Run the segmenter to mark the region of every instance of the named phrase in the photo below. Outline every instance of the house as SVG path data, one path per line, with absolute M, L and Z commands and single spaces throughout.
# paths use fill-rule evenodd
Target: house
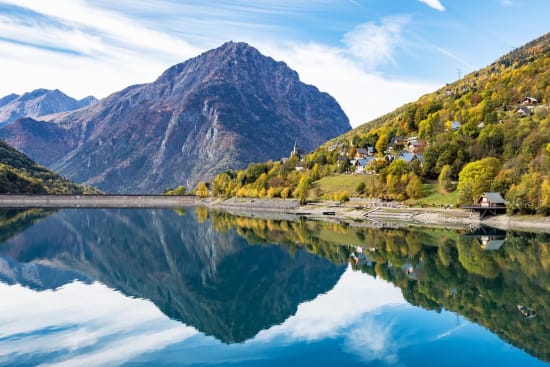
M 355 172 L 358 173 L 363 174 L 367 172 L 367 168 L 374 159 L 373 157 L 366 157 L 368 158 L 363 158 L 355 160 L 352 164 L 356 167 Z
M 355 156 L 355 159 L 359 159 L 366 158 L 369 154 L 367 149 L 365 148 L 357 148 Z
M 506 207 L 506 203 L 504 199 L 500 194 L 501 193 L 491 192 L 486 192 L 477 200 L 476 204 L 482 207 L 495 208 L 504 208 Z
M 462 125 L 461 122 L 457 121 L 453 121 L 452 123 L 451 121 L 451 129 L 452 131 L 456 131 L 460 129 Z
M 477 126 L 478 129 L 483 129 L 485 126 L 484 122 L 480 122 Z
M 409 152 L 404 151 L 399 154 L 396 159 L 405 161 L 407 164 L 417 159 L 417 158 L 416 154 Z
M 515 112 L 516 116 L 521 117 L 526 117 L 531 115 L 531 111 L 528 107 L 522 106 L 520 107 L 518 107 Z
M 391 151 L 395 150 L 398 151 L 402 150 L 406 143 L 405 142 L 402 137 L 398 136 L 396 136 L 392 138 L 388 146 L 388 150 Z
M 373 156 L 374 154 L 374 147 L 370 146 L 367 147 L 368 156 Z
M 538 100 L 532 97 L 527 96 L 522 100 L 521 105 L 526 106 L 530 106 L 534 105 L 538 103 Z
M 297 162 L 295 168 L 296 171 L 299 172 L 304 171 L 306 168 L 306 164 L 303 162 Z
M 418 149 L 420 145 L 420 143 L 416 140 L 412 140 L 407 143 L 407 150 L 411 153 L 415 153 Z

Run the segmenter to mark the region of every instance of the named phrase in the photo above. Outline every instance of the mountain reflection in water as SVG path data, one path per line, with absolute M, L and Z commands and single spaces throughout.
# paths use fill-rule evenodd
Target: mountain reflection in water
M 273 355 L 277 345 L 286 345 L 287 350 L 318 358 L 317 364 L 330 365 L 351 357 L 357 366 L 377 361 L 382 365 L 392 365 L 414 350 L 419 364 L 429 365 L 427 350 L 452 334 L 458 339 L 452 351 L 468 350 L 484 340 L 495 348 L 475 357 L 480 363 L 509 362 L 537 365 L 538 361 L 512 348 L 502 353 L 505 344 L 468 321 L 484 326 L 507 342 L 543 360 L 550 360 L 548 310 L 550 275 L 549 236 L 524 233 L 496 233 L 499 246 L 487 246 L 487 233 L 463 233 L 439 229 L 381 229 L 352 227 L 336 223 L 268 220 L 238 217 L 198 208 L 180 212 L 161 210 L 64 210 L 56 213 L 18 212 L 3 213 L 0 228 L 12 228 L 0 247 L 0 293 L 11 300 L 0 304 L 0 363 L 29 365 L 60 360 L 63 349 L 78 350 L 78 360 L 91 362 L 90 355 L 105 354 L 104 363 L 137 362 L 162 364 L 156 351 L 172 351 L 163 357 L 166 364 L 216 363 L 238 353 L 239 364 L 256 353 Z M 226 344 L 245 343 L 231 349 L 213 348 L 207 334 Z M 29 340 L 39 336 L 48 346 L 34 351 Z M 406 306 L 406 302 L 430 310 L 438 310 L 439 315 Z M 116 359 L 106 351 L 115 350 L 114 343 L 121 349 Z M 185 363 L 175 356 L 185 353 Z M 44 306 L 30 311 L 30 304 Z M 17 320 L 18 311 L 27 321 Z M 153 306 L 174 321 L 164 318 Z M 423 333 L 435 336 L 426 340 Z

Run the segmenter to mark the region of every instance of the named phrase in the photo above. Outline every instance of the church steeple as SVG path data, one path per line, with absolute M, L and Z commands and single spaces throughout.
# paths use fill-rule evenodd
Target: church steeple
M 298 148 L 297 149 L 297 144 L 295 140 L 293 149 L 290 154 L 290 158 L 291 158 L 295 155 L 299 157 L 300 157 L 300 152 Z

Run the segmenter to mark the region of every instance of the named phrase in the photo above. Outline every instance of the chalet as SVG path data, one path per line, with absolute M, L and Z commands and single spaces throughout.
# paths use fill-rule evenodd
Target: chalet
M 521 117 L 526 117 L 531 115 L 531 111 L 528 107 L 522 106 L 520 107 L 518 107 L 515 112 L 516 116 Z
M 298 162 L 297 164 L 296 162 L 295 170 L 298 172 L 304 171 L 306 168 L 306 164 L 303 162 Z
M 493 208 L 504 208 L 506 207 L 506 203 L 504 199 L 500 194 L 501 193 L 491 192 L 486 192 L 477 200 L 476 204 L 482 207 Z
M 521 105 L 526 106 L 532 106 L 537 104 L 538 102 L 538 100 L 532 97 L 527 96 L 522 100 Z
M 362 174 L 367 173 L 368 169 L 367 168 L 370 164 L 372 162 L 375 160 L 373 157 L 368 157 L 364 158 L 358 159 L 353 162 L 353 165 L 356 167 L 354 172 Z
M 406 143 L 403 139 L 403 138 L 399 136 L 395 136 L 390 141 L 388 150 L 392 151 L 395 150 L 399 151 L 402 150 Z
M 452 123 L 451 121 L 451 129 L 452 131 L 456 131 L 460 129 L 462 125 L 461 122 L 457 121 L 453 121 Z
M 472 205 L 468 205 L 462 206 L 463 209 L 467 209 L 473 212 L 479 212 L 481 220 L 488 215 L 497 215 L 506 211 L 506 202 L 499 193 L 491 192 L 486 192 Z
M 414 153 L 419 149 L 420 143 L 417 141 L 419 140 L 412 140 L 407 143 L 407 149 L 410 153 Z
M 408 152 L 401 152 L 397 158 L 396 159 L 405 161 L 407 164 L 411 162 L 416 159 L 416 155 L 414 153 Z
M 366 158 L 369 154 L 368 150 L 365 148 L 357 148 L 355 156 L 355 159 L 361 159 Z

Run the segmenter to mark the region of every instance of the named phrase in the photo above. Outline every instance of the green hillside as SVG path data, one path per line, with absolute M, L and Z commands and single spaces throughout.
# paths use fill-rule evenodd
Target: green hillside
M 457 190 L 458 204 L 472 203 L 485 191 L 497 191 L 507 198 L 509 212 L 550 214 L 550 33 L 542 37 L 502 57 L 492 64 L 436 91 L 328 142 L 310 154 L 300 157 L 295 156 L 285 162 L 271 162 L 251 165 L 244 171 L 228 172 L 218 176 L 212 184 L 213 194 L 225 196 L 293 196 L 303 199 L 311 197 L 310 188 L 317 187 L 317 196 L 327 198 L 327 193 L 321 192 L 314 183 L 319 178 L 337 173 L 352 173 L 371 174 L 374 178 L 364 189 L 349 193 L 393 200 L 425 197 L 423 183 L 435 183 L 443 194 Z
M 97 193 L 99 192 L 95 189 L 78 185 L 66 179 L 42 166 L 37 164 L 29 158 L 7 144 L 0 140 L 0 193 L 4 194 L 9 193 L 13 194 L 20 193 L 43 194 L 78 194 Z

